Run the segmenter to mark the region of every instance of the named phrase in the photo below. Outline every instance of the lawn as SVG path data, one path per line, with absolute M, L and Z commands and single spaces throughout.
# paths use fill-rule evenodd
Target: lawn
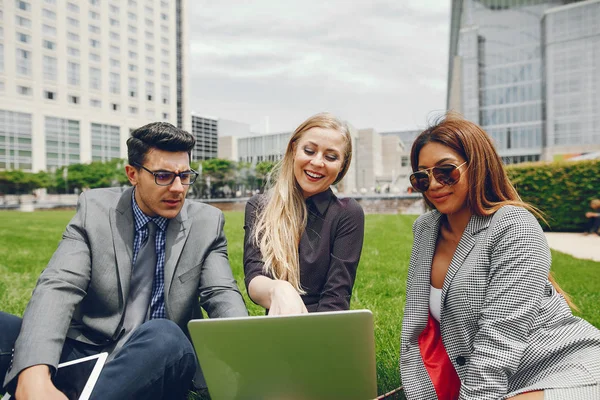
M 399 336 L 405 296 L 405 281 L 412 238 L 411 225 L 416 216 L 392 215 L 367 215 L 366 222 L 365 242 L 352 301 L 352 309 L 369 309 L 374 313 L 377 356 L 377 371 L 379 392 L 383 393 L 399 386 L 398 363 Z M 21 315 L 29 298 L 38 276 L 55 249 L 65 226 L 74 213 L 73 211 L 44 211 L 29 213 L 6 211 L 0 213 L 0 310 Z M 600 263 L 580 260 L 558 252 L 553 252 L 553 271 L 558 281 L 565 290 L 570 293 L 581 310 L 577 314 L 585 318 L 595 326 L 600 327 L 600 280 Z M 229 242 L 229 252 L 232 269 L 252 315 L 261 315 L 265 312 L 248 300 L 243 283 L 242 257 L 243 253 L 243 214 L 238 212 L 227 212 L 225 229 Z

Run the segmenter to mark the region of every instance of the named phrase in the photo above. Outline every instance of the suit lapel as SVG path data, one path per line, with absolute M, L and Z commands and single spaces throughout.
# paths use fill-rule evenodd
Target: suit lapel
M 115 209 L 111 209 L 109 214 L 110 224 L 112 232 L 113 243 L 116 259 L 118 278 L 120 283 L 123 305 L 128 296 L 132 269 L 133 249 L 134 231 L 135 231 L 132 211 L 131 206 L 133 188 L 128 188 L 122 195 Z
M 165 287 L 165 291 L 164 295 L 167 314 L 169 317 L 168 302 L 169 294 L 178 262 L 185 244 L 187 240 L 189 233 L 191 221 L 187 216 L 187 205 L 187 199 L 180 212 L 176 217 L 169 221 L 166 234 L 165 253 L 165 266 L 164 271 Z
M 420 237 L 427 239 L 420 244 L 415 243 L 419 248 L 418 254 L 420 254 L 417 263 L 417 267 L 414 278 L 412 280 L 410 291 L 410 296 L 407 296 L 407 306 L 414 311 L 410 322 L 412 326 L 408 330 L 411 334 L 411 340 L 416 340 L 427 324 L 429 313 L 429 304 L 431 267 L 437 239 L 441 214 L 437 213 L 433 213 L 422 233 Z
M 476 215 L 472 215 L 467 226 L 464 231 L 453 256 L 443 284 L 441 299 L 442 306 L 445 302 L 446 296 L 451 283 L 458 270 L 462 267 L 467 257 L 473 248 L 476 242 L 476 236 L 480 231 L 488 226 L 490 221 L 490 217 L 484 217 Z

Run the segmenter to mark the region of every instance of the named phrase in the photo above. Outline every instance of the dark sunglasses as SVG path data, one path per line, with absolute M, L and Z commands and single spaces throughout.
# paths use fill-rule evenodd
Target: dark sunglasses
M 445 164 L 413 172 L 410 176 L 410 183 L 415 190 L 419 192 L 424 192 L 428 190 L 431 182 L 431 177 L 432 175 L 439 184 L 446 186 L 451 186 L 457 183 L 461 177 L 460 168 L 467 163 L 465 162 L 458 166 L 451 164 Z

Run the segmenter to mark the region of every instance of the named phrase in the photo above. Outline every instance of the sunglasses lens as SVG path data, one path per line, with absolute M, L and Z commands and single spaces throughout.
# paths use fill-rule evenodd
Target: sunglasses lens
M 426 192 L 429 187 L 430 182 L 429 175 L 424 171 L 417 171 L 410 175 L 410 182 L 414 189 L 420 192 Z
M 433 168 L 433 175 L 437 181 L 441 184 L 450 186 L 456 184 L 460 178 L 460 173 L 459 169 L 455 166 L 450 164 L 451 165 L 444 165 Z

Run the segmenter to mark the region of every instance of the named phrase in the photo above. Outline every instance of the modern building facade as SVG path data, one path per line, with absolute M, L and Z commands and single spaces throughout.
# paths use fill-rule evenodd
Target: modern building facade
M 235 150 L 237 155 L 237 150 L 231 146 L 237 146 L 237 140 L 234 145 L 232 140 L 221 140 L 221 138 L 231 138 L 239 136 L 246 136 L 250 134 L 250 129 L 248 124 L 224 119 L 209 117 L 203 117 L 192 114 L 192 133 L 196 139 L 196 145 L 192 155 L 192 161 L 201 161 L 216 158 L 232 159 L 234 161 L 238 161 L 234 158 L 231 158 L 231 153 Z
M 544 63 L 546 82 L 546 111 L 544 159 L 558 159 L 586 152 L 600 151 L 600 0 L 594 0 L 575 3 L 547 10 L 543 22 L 544 44 Z
M 592 14 L 582 17 L 587 12 L 595 12 L 598 1 L 520 0 L 452 0 L 447 104 L 449 109 L 457 110 L 470 120 L 479 124 L 489 133 L 505 163 L 514 163 L 552 158 L 556 154 L 566 150 L 577 153 L 590 151 L 590 145 L 600 145 L 600 125 L 583 132 L 577 124 L 559 121 L 563 112 L 579 116 L 586 115 L 592 122 L 600 113 L 598 106 L 598 87 L 582 91 L 584 83 L 597 82 L 600 72 L 597 62 L 597 44 L 600 36 L 593 22 Z M 577 66 L 570 70 L 568 59 L 570 53 L 576 53 L 586 62 L 585 67 Z M 572 81 L 581 82 L 579 86 L 569 86 Z M 571 101 L 565 98 L 579 97 L 580 101 Z M 559 57 L 564 64 L 555 65 Z M 561 27 L 557 29 L 555 21 L 560 21 Z M 566 89 L 572 97 L 563 94 Z M 577 108 L 574 114 L 569 107 Z M 559 85 L 559 80 L 568 82 Z M 558 140 L 556 135 L 558 125 Z
M 187 100 L 187 26 L 184 17 L 187 1 L 147 0 L 2 0 L 0 15 L 0 169 L 21 169 L 27 171 L 49 170 L 70 164 L 127 157 L 125 142 L 131 130 L 152 121 L 168 121 L 187 130 L 191 128 Z

